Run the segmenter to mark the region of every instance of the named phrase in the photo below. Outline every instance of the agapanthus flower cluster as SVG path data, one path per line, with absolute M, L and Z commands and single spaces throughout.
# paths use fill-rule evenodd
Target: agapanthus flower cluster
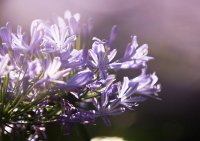
M 138 45 L 136 36 L 132 37 L 130 42 L 127 47 L 122 58 L 116 60 L 117 51 L 112 44 L 116 36 L 116 26 L 112 27 L 110 39 L 106 40 L 101 40 L 95 37 L 92 39 L 93 43 L 89 46 L 91 44 L 85 44 L 84 41 L 91 31 L 91 27 L 90 23 L 83 26 L 80 23 L 80 14 L 71 15 L 68 10 L 63 18 L 57 16 L 53 21 L 35 20 L 33 21 L 30 28 L 30 35 L 25 34 L 21 26 L 18 26 L 16 31 L 12 29 L 10 22 L 0 28 L 0 37 L 1 41 L 0 52 L 0 133 L 12 134 L 14 132 L 25 132 L 29 129 L 33 131 L 28 138 L 29 141 L 39 140 L 39 138 L 46 138 L 45 129 L 47 123 L 60 123 L 67 132 L 73 124 L 85 124 L 89 123 L 93 124 L 97 118 L 102 118 L 106 125 L 110 125 L 109 116 L 113 116 L 121 114 L 125 111 L 134 109 L 140 103 L 150 97 L 158 98 L 157 94 L 160 90 L 160 85 L 156 83 L 158 79 L 155 73 L 151 74 L 147 73 L 147 61 L 154 59 L 148 55 L 148 44 Z M 116 71 L 125 69 L 140 70 L 141 74 L 135 78 L 130 78 L 125 74 L 123 80 L 116 80 Z

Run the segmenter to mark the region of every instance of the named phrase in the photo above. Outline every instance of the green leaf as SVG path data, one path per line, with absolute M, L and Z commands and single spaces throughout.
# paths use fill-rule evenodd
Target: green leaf
M 89 99 L 95 97 L 99 96 L 98 95 L 98 93 L 93 91 L 89 91 L 84 97 L 84 99 Z

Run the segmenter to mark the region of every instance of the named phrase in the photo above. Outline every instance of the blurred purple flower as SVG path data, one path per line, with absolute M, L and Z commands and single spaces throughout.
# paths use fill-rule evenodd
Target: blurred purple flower
M 114 25 L 111 30 L 110 37 L 108 43 L 108 44 L 112 49 L 113 44 L 116 39 L 117 33 L 117 27 L 118 26 Z
M 11 35 L 12 31 L 11 24 L 8 22 L 6 25 L 6 26 L 0 28 L 0 37 L 2 40 L 2 45 L 6 46 L 7 48 L 11 48 L 12 36 Z
M 70 11 L 66 10 L 68 11 L 65 11 L 64 16 L 64 18 L 68 21 L 71 33 L 76 35 L 79 34 L 81 29 L 79 27 L 80 14 L 78 13 L 77 13 L 73 15 L 72 15 Z

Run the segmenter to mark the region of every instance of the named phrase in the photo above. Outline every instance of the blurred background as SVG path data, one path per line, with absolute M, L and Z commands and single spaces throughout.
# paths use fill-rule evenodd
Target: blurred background
M 155 71 L 159 77 L 159 81 L 162 85 L 162 91 L 160 94 L 162 101 L 151 99 L 145 102 L 134 111 L 128 112 L 120 116 L 112 118 L 112 127 L 107 127 L 99 120 L 96 126 L 87 126 L 86 129 L 91 137 L 100 136 L 118 136 L 122 137 L 128 141 L 172 141 L 195 140 L 193 139 L 200 140 L 198 136 L 200 129 L 200 69 L 200 0 L 100 0 L 89 0 L 85 1 L 81 0 L 0 0 L 0 26 L 4 26 L 9 20 L 15 28 L 18 24 L 23 26 L 27 31 L 30 26 L 31 21 L 35 19 L 49 19 L 56 15 L 62 16 L 67 9 L 75 13 L 80 13 L 82 21 L 86 22 L 89 17 L 93 18 L 94 30 L 94 36 L 104 39 L 108 38 L 111 27 L 114 25 L 118 25 L 118 36 L 114 46 L 119 50 L 119 56 L 122 56 L 127 45 L 131 40 L 131 35 L 138 35 L 138 40 L 140 45 L 146 43 L 149 45 L 150 55 L 156 58 L 149 63 L 149 72 Z M 62 136 L 57 126 L 48 131 L 50 137 L 49 140 L 55 141 L 59 140 L 82 141 L 78 133 L 74 132 L 69 136 Z M 133 72 L 121 72 L 127 73 L 131 76 Z

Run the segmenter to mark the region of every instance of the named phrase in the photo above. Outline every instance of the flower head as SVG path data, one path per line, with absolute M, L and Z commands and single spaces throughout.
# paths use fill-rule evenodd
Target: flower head
M 145 44 L 139 47 L 135 35 L 126 49 L 123 57 L 115 60 L 117 53 L 117 49 L 114 49 L 113 43 L 116 39 L 117 27 L 113 26 L 109 40 L 101 40 L 96 37 L 90 49 L 85 48 L 87 45 L 87 38 L 91 30 L 90 24 L 82 26 L 80 23 L 80 15 L 76 14 L 72 15 L 68 10 L 62 18 L 57 16 L 53 22 L 48 22 L 41 20 L 34 20 L 31 25 L 30 30 L 30 36 L 24 33 L 21 26 L 18 26 L 16 33 L 12 31 L 10 23 L 5 26 L 0 28 L 0 36 L 2 43 L 0 47 L 0 128 L 8 132 L 8 133 L 18 131 L 24 131 L 31 130 L 31 134 L 27 140 L 34 141 L 47 138 L 45 132 L 47 123 L 58 123 L 68 132 L 72 125 L 79 123 L 83 124 L 94 123 L 97 118 L 102 118 L 106 125 L 112 125 L 108 116 L 115 116 L 121 114 L 128 109 L 132 110 L 140 103 L 150 97 L 158 99 L 158 92 L 160 92 L 160 84 L 157 84 L 158 78 L 155 72 L 151 74 L 147 73 L 147 64 L 153 57 L 148 56 L 148 46 Z M 116 71 L 120 69 L 132 69 L 134 74 L 134 69 L 138 69 L 142 71 L 140 75 L 134 78 L 129 78 L 128 75 L 124 75 L 123 80 L 118 79 Z

